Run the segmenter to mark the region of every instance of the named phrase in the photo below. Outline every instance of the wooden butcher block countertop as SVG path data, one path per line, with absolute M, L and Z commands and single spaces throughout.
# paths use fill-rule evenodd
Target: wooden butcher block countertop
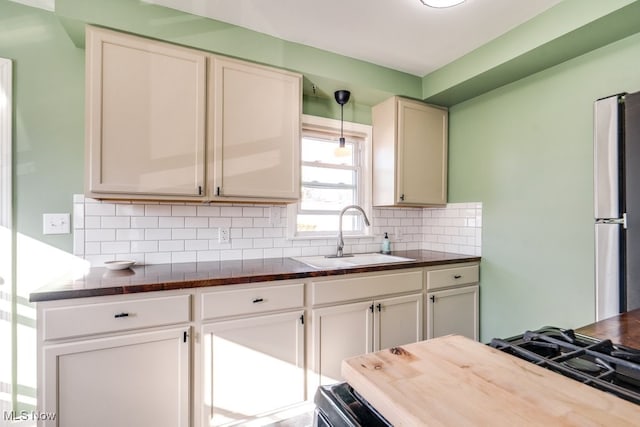
M 640 426 L 640 406 L 634 404 L 480 343 L 461 336 L 451 335 L 354 357 L 343 361 L 342 373 L 347 382 L 395 426 L 515 426 L 534 425 L 559 426 Z

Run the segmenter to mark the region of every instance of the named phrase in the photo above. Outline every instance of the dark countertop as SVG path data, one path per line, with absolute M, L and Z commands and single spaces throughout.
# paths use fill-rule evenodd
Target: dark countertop
M 81 279 L 47 285 L 30 294 L 30 301 L 34 302 L 111 295 L 225 285 L 350 274 L 459 263 L 480 261 L 481 257 L 442 252 L 413 250 L 393 252 L 392 255 L 415 259 L 415 261 L 325 270 L 314 268 L 290 258 L 278 258 L 211 262 L 164 264 L 141 266 L 135 266 L 129 269 L 112 271 L 102 267 L 94 267 Z
M 640 349 L 640 308 L 632 311 L 625 313 L 576 329 L 576 332 L 599 339 L 609 339 L 614 343 L 621 344 L 630 348 Z

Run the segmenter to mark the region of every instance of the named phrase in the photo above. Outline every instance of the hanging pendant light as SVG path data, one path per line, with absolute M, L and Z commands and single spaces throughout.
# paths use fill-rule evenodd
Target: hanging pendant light
M 341 134 L 339 142 L 341 148 L 345 147 L 345 139 L 343 135 L 343 119 L 344 121 L 343 114 L 344 106 L 349 100 L 350 96 L 350 92 L 347 90 L 339 90 L 334 93 L 335 100 L 341 107 Z
M 419 0 L 426 6 L 427 6 L 435 8 L 445 8 L 455 6 L 464 2 L 466 0 Z

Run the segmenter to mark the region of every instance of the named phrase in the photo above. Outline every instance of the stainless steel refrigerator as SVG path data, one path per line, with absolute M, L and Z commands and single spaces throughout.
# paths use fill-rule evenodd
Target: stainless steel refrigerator
M 596 319 L 599 320 L 640 307 L 640 92 L 632 94 L 621 94 L 598 100 L 594 103 L 594 171 L 595 235 Z

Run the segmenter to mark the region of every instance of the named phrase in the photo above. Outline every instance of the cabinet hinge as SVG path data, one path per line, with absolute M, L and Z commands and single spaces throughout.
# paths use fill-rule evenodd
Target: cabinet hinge
M 369 308 L 372 313 L 374 312 L 374 304 L 371 304 Z
M 436 296 L 432 295 L 430 297 L 431 302 L 434 303 L 435 303 L 435 297 Z
M 378 312 L 381 312 L 381 305 L 380 303 L 376 305 L 376 306 L 378 310 Z

